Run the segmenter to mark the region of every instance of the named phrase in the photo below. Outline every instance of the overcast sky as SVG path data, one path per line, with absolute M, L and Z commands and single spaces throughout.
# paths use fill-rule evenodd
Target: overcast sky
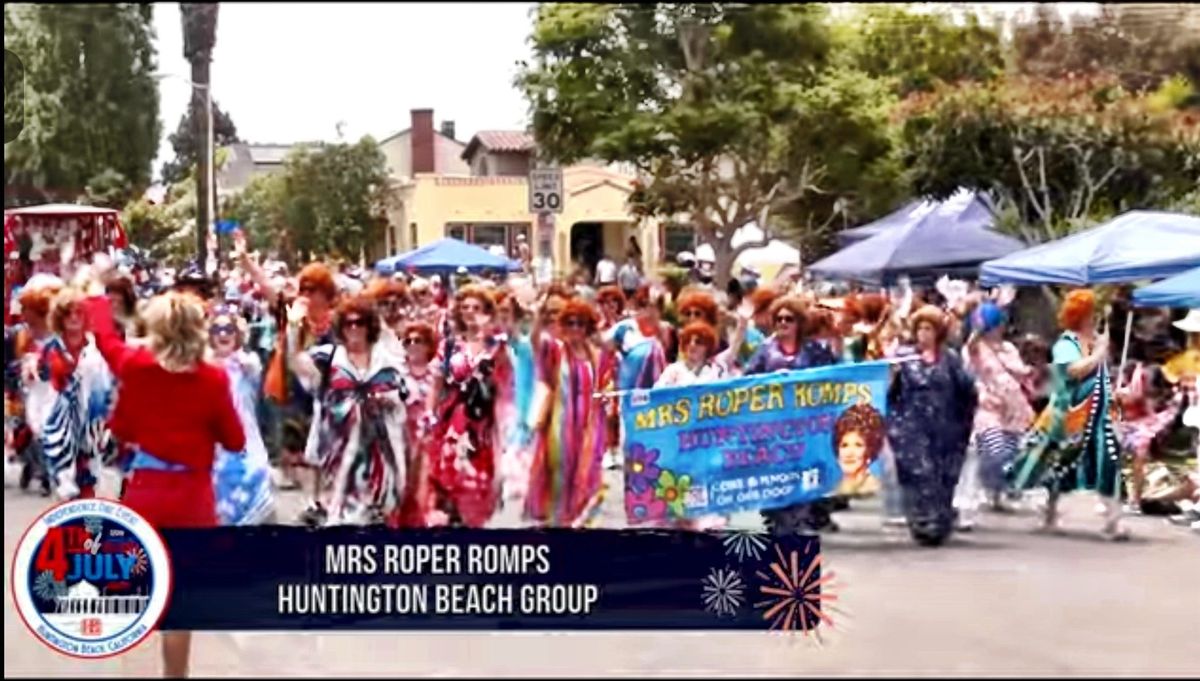
M 221 4 L 211 76 L 215 99 L 233 118 L 242 140 L 281 143 L 335 139 L 338 122 L 345 122 L 344 135 L 352 141 L 368 133 L 380 139 L 409 126 L 411 108 L 433 108 L 436 126 L 447 119 L 456 121 L 457 137 L 466 140 L 479 130 L 525 128 L 526 104 L 512 84 L 517 62 L 528 57 L 533 3 L 439 3 L 357 4 L 291 3 L 283 4 L 233 3 Z M 187 78 L 191 69 L 182 55 L 182 31 L 178 3 L 154 4 L 160 72 Z M 175 130 L 190 98 L 190 86 L 181 78 L 160 79 L 161 112 L 165 130 L 154 173 L 171 154 L 167 136 Z M 1007 14 L 1033 7 L 1033 3 L 955 3 L 982 6 Z M 1094 3 L 1061 3 L 1062 9 L 1069 14 Z
M 233 117 L 240 137 L 248 141 L 286 143 L 311 140 L 335 140 L 338 121 L 345 122 L 344 135 L 352 141 L 368 133 L 380 139 L 408 127 L 412 108 L 434 108 L 435 124 L 454 119 L 458 138 L 467 139 L 478 130 L 524 128 L 526 104 L 512 83 L 518 61 L 527 57 L 532 3 L 442 4 L 340 4 L 306 3 L 284 4 L 230 3 L 221 5 L 211 75 L 215 100 Z M 163 3 L 153 6 L 160 72 L 188 78 L 191 68 L 182 55 L 182 31 L 178 3 Z M 163 139 L 154 172 L 172 155 L 167 137 L 177 126 L 190 98 L 190 87 L 184 79 L 166 77 L 160 81 Z

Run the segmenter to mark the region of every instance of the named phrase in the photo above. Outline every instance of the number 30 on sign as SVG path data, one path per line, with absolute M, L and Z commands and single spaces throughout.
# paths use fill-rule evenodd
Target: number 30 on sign
M 532 170 L 529 179 L 529 213 L 561 213 L 563 205 L 563 181 L 561 169 L 554 168 Z

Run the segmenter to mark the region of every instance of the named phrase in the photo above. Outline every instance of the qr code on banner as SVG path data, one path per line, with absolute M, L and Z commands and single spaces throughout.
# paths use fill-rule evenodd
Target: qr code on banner
M 708 493 L 706 488 L 702 486 L 688 488 L 685 497 L 685 506 L 689 508 L 706 508 L 708 505 Z

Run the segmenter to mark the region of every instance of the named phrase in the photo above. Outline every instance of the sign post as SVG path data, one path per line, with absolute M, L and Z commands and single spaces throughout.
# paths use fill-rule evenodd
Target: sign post
M 538 263 L 536 270 L 539 283 L 550 280 L 553 272 L 553 246 L 555 226 L 555 214 L 563 211 L 563 177 L 561 168 L 539 168 L 531 170 L 528 183 L 529 187 L 529 212 L 538 214 L 536 232 Z

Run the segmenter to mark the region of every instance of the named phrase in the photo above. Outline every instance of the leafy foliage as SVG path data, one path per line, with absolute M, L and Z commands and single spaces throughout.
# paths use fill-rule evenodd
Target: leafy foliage
M 1049 78 L 1103 74 L 1115 75 L 1125 88 L 1135 91 L 1153 89 L 1172 76 L 1183 75 L 1196 84 L 1200 81 L 1200 6 L 1181 4 L 1104 4 L 1095 16 L 1074 16 L 1069 27 L 1065 24 L 1054 5 L 1039 4 L 1031 17 L 1016 20 L 1013 27 L 1014 65 L 1021 74 Z
M 262 249 L 277 247 L 284 259 L 313 257 L 319 255 L 356 260 L 382 238 L 389 192 L 389 180 L 384 156 L 372 138 L 364 137 L 356 143 L 327 144 L 300 148 L 289 155 L 282 173 L 257 177 L 225 206 L 224 215 L 240 222 L 249 235 L 252 246 Z
M 1002 75 L 1005 65 L 1004 44 L 998 31 L 981 23 L 979 16 L 973 13 L 966 15 L 961 25 L 944 12 L 918 13 L 896 4 L 864 5 L 835 27 L 839 47 L 849 64 L 873 77 L 887 79 L 898 94 L 905 95 L 915 91 L 929 91 L 938 83 L 954 83 L 966 80 L 987 81 Z
M 1200 116 L 1188 111 L 1156 110 L 1147 97 L 1128 93 L 1111 77 L 1050 80 L 1017 77 L 989 84 L 965 84 L 908 100 L 901 109 L 906 162 L 916 193 L 944 199 L 960 186 L 989 191 L 1017 208 L 1027 238 L 1036 241 L 1055 237 L 1092 216 L 1113 214 L 1135 208 L 1161 206 L 1194 189 L 1200 179 Z
M 152 162 L 157 152 L 160 131 L 158 87 L 152 75 L 156 68 L 156 54 L 152 39 L 152 5 L 5 4 L 5 47 L 19 56 L 25 67 L 25 126 L 15 141 L 5 145 L 6 206 L 76 198 L 89 186 L 110 205 L 120 205 L 149 185 Z
M 175 155 L 173 159 L 164 163 L 161 172 L 163 182 L 170 184 L 177 182 L 186 177 L 191 167 L 197 163 L 198 155 L 205 147 L 205 139 L 198 137 L 190 106 L 180 120 L 176 131 L 168 137 Z M 224 147 L 240 141 L 237 134 L 236 126 L 228 113 L 222 110 L 214 99 L 213 106 L 213 132 L 214 148 Z
M 535 135 L 546 158 L 565 164 L 587 157 L 634 164 L 641 176 L 629 201 L 636 215 L 668 219 L 687 215 L 702 241 L 713 246 L 719 278 L 725 276 L 740 251 L 762 244 L 753 242 L 734 249 L 730 243 L 736 229 L 755 220 L 770 234 L 772 209 L 792 208 L 786 222 L 799 227 L 818 210 L 829 210 L 851 175 L 870 173 L 890 149 L 881 101 L 864 99 L 885 94 L 859 74 L 831 67 L 832 42 L 824 6 L 815 5 L 544 4 L 539 7 L 532 38 L 535 62 L 524 65 L 517 81 L 530 102 Z M 829 137 L 826 133 L 851 135 L 850 141 Z M 803 200 L 813 194 L 823 194 L 823 199 Z

